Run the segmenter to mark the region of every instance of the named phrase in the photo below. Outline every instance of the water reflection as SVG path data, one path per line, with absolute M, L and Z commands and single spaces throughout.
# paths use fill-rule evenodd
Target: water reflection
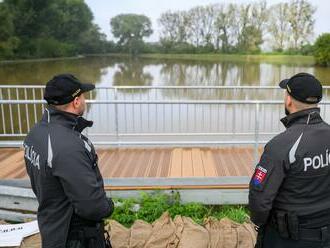
M 246 59 L 245 61 L 227 59 L 215 62 L 209 61 L 162 59 L 132 59 L 128 57 L 99 56 L 76 59 L 14 63 L 4 64 L 0 64 L 0 84 L 43 84 L 49 80 L 53 75 L 61 73 L 70 73 L 74 74 L 83 81 L 93 82 L 100 86 L 150 86 L 154 85 L 169 86 L 246 86 L 250 85 L 259 86 L 266 86 L 277 85 L 280 80 L 291 76 L 296 73 L 303 71 L 315 74 L 324 84 L 330 83 L 330 68 L 317 67 L 307 63 L 295 61 L 289 61 L 285 64 L 277 62 L 273 63 L 261 60 L 259 62 Z M 239 99 L 247 99 L 244 93 L 240 96 L 233 92 L 230 93 L 211 91 L 206 93 L 211 99 L 222 98 L 239 97 Z M 195 92 L 184 95 L 196 100 L 196 95 L 203 94 L 195 90 L 189 92 Z M 268 97 L 261 92 L 259 96 L 255 94 L 256 98 Z M 135 91 L 127 91 L 126 94 L 136 95 Z M 165 96 L 175 93 L 164 93 Z M 182 96 L 180 92 L 176 95 Z
M 0 84 L 14 84 L 25 85 L 44 84 L 56 74 L 65 73 L 70 73 L 76 75 L 80 80 L 88 82 L 100 82 L 101 78 L 104 73 L 103 68 L 115 66 L 115 61 L 102 57 L 88 57 L 90 58 L 78 59 L 67 59 L 48 61 L 21 62 L 15 63 L 0 64 Z
M 114 73 L 112 85 L 117 86 L 127 85 L 130 86 L 148 86 L 152 85 L 153 79 L 153 77 L 150 72 L 145 72 L 144 69 L 145 65 L 141 63 L 140 62 L 139 60 L 135 59 L 130 59 L 126 62 L 117 64 L 115 73 Z

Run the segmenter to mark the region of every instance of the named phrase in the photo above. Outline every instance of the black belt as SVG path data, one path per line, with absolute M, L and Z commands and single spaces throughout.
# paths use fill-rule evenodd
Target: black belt
M 330 240 L 330 225 L 328 225 L 323 227 L 317 228 L 306 228 L 298 227 L 298 235 L 297 239 L 299 240 L 316 241 L 323 241 Z M 274 218 L 271 218 L 271 220 L 269 223 L 269 225 L 273 228 L 278 232 L 279 232 L 278 226 Z
M 329 226 L 325 226 L 321 228 L 309 229 L 303 228 L 299 228 L 299 233 L 298 235 L 300 240 L 317 241 L 326 241 L 330 239 L 330 224 Z

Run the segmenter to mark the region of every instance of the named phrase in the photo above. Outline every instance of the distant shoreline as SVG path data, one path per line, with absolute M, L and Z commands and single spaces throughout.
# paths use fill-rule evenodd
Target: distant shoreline
M 0 60 L 0 64 L 20 63 L 31 62 L 43 62 L 50 61 L 67 60 L 72 60 L 84 58 L 87 56 L 81 55 L 78 56 L 70 57 L 65 57 L 47 58 L 40 58 L 22 59 L 4 60 Z
M 301 55 L 295 55 L 271 54 L 205 54 L 155 54 L 152 53 L 148 54 L 141 54 L 137 56 L 137 58 L 154 59 L 160 59 L 193 60 L 208 61 L 219 62 L 223 61 L 240 62 L 265 62 L 283 64 L 291 63 L 296 64 L 305 64 L 315 66 L 315 60 L 313 56 Z M 88 54 L 71 57 L 46 58 L 24 59 L 4 60 L 0 61 L 0 64 L 22 63 L 27 62 L 44 62 L 51 61 L 68 60 L 72 60 L 84 58 L 89 57 L 115 57 L 130 58 L 131 56 L 129 54 L 112 53 L 108 54 Z

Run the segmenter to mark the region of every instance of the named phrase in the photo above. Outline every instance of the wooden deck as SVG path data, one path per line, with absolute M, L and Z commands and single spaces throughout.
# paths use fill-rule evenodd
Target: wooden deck
M 99 161 L 99 166 L 103 177 L 107 179 L 116 178 L 179 178 L 202 177 L 239 176 L 251 176 L 254 163 L 254 154 L 253 149 L 247 148 L 160 148 L 158 149 L 98 149 Z M 4 148 L 0 148 L 0 179 L 19 179 L 27 177 L 24 162 L 22 149 Z

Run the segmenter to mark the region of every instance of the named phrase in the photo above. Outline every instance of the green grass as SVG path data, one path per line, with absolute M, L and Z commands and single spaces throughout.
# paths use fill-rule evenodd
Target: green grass
M 190 60 L 209 61 L 215 62 L 219 61 L 219 62 L 223 61 L 234 62 L 261 62 L 279 64 L 287 64 L 314 65 L 315 61 L 313 56 L 295 55 L 259 54 L 252 55 L 238 54 L 141 54 L 139 57 L 143 58 L 162 59 Z
M 315 60 L 313 56 L 295 55 L 288 55 L 272 53 L 254 54 L 218 54 L 212 53 L 210 54 L 141 54 L 137 57 L 151 59 L 162 59 L 177 60 L 194 61 L 217 62 L 234 62 L 247 63 L 251 62 L 258 63 L 262 62 L 266 63 L 279 64 L 285 64 L 304 65 L 315 66 Z M 53 58 L 31 59 L 21 59 L 4 61 L 0 61 L 0 64 L 9 63 L 32 62 L 40 62 L 56 60 L 78 59 L 82 57 L 70 57 L 68 58 L 64 57 L 62 58 Z M 103 57 L 104 56 L 128 58 L 132 56 L 128 54 L 112 53 L 114 54 L 89 54 L 85 56 L 99 57 L 97 56 Z
M 142 193 L 141 198 L 139 199 L 114 199 L 114 202 L 121 205 L 116 207 L 111 219 L 115 220 L 127 227 L 130 227 L 134 222 L 134 221 L 139 219 L 151 223 L 160 217 L 164 212 L 168 211 L 173 219 L 177 215 L 189 217 L 199 224 L 203 224 L 206 219 L 210 217 L 221 219 L 226 217 L 238 223 L 242 223 L 248 220 L 248 209 L 244 206 L 208 206 L 197 203 L 181 204 L 179 194 L 167 195 L 160 192 L 157 192 L 152 194 Z M 137 203 L 139 206 L 139 210 L 133 208 Z

